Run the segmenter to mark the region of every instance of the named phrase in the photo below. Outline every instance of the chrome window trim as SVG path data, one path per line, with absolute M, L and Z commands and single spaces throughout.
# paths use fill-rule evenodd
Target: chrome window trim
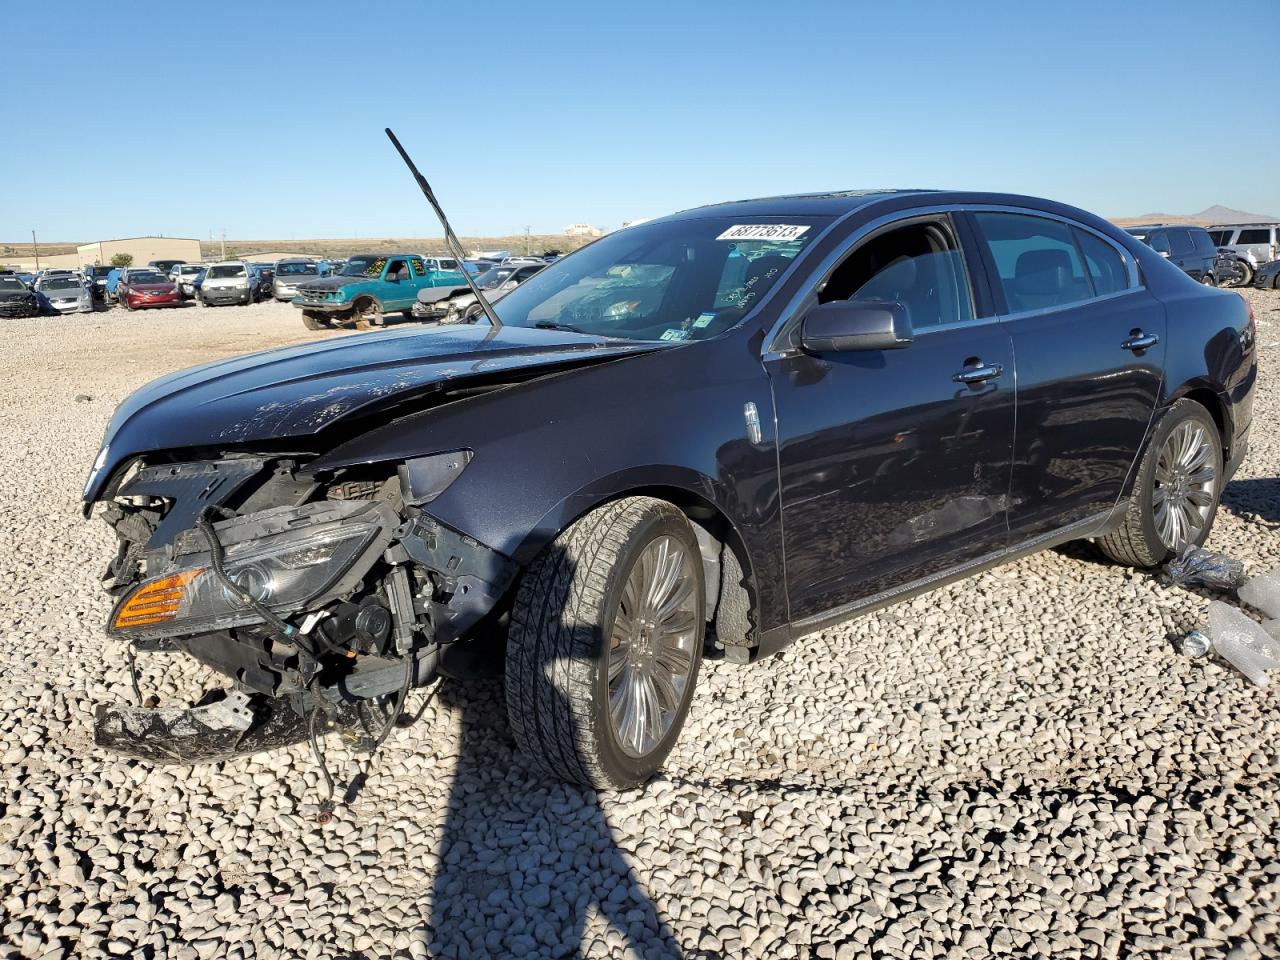
M 847 256 L 871 234 L 892 223 L 936 214 L 989 212 L 1018 214 L 1058 221 L 1090 233 L 1111 246 L 1121 257 L 1126 267 L 1130 285 L 1123 291 L 1041 309 L 1011 313 L 999 313 L 969 321 L 923 329 L 920 334 L 1036 316 L 1118 298 L 1146 290 L 1140 278 L 1136 259 L 1132 253 L 1112 238 L 1070 217 L 1034 208 L 1011 205 L 976 203 L 931 205 L 896 211 L 871 220 L 852 234 L 846 243 L 823 258 L 811 275 L 818 278 L 795 293 L 765 336 L 761 360 L 768 361 L 796 355 L 801 351 L 779 341 L 796 318 L 797 311 L 820 281 L 827 279 L 837 263 Z M 858 208 L 837 219 L 821 236 L 826 234 L 856 212 Z M 772 290 L 780 288 L 783 278 L 779 278 Z M 799 265 L 794 261 L 788 270 L 793 270 Z

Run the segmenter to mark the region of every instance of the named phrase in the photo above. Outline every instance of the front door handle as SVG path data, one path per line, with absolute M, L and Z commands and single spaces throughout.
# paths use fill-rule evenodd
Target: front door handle
M 1124 349 L 1136 352 L 1148 349 L 1159 343 L 1159 336 L 1152 334 L 1144 334 L 1139 330 L 1135 330 L 1128 339 L 1124 341 L 1121 345 Z
M 953 375 L 953 381 L 968 384 L 975 384 L 999 378 L 1004 370 L 1001 364 L 983 364 L 979 361 L 976 365 L 967 366 Z

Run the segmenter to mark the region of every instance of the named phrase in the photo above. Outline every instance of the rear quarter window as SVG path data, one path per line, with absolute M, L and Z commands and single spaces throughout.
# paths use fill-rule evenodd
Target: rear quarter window
M 1104 296 L 1120 292 L 1129 287 L 1129 273 L 1123 257 L 1108 243 L 1089 231 L 1072 227 L 1073 234 L 1084 256 L 1095 295 Z
M 1241 230 L 1235 243 L 1242 244 L 1258 244 L 1270 242 L 1270 231 L 1265 228 L 1260 229 L 1249 229 Z

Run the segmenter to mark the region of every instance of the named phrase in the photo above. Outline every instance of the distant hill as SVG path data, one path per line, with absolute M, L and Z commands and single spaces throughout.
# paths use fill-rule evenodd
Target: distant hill
M 1203 226 L 1214 224 L 1246 223 L 1255 222 L 1278 222 L 1280 218 L 1267 214 L 1251 213 L 1219 205 L 1215 205 L 1193 214 L 1150 213 L 1132 217 L 1112 218 L 1112 222 L 1120 226 L 1153 223 L 1184 223 Z

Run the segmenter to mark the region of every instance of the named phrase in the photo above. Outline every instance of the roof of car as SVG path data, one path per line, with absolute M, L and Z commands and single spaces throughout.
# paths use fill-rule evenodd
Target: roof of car
M 1280 222 L 1274 221 L 1258 221 L 1256 222 L 1240 223 L 1218 224 L 1211 225 L 1208 229 L 1254 228 L 1280 226 Z
M 676 213 L 661 219 L 678 220 L 696 216 L 735 217 L 794 216 L 802 215 L 840 217 L 860 209 L 882 206 L 905 208 L 912 206 L 912 198 L 927 198 L 928 205 L 959 206 L 973 204 L 1024 207 L 1078 217 L 1082 213 L 1097 224 L 1102 223 L 1101 218 L 1063 203 L 1043 198 L 1009 193 L 923 188 L 906 189 L 879 189 L 835 191 L 777 196 L 711 204 Z

